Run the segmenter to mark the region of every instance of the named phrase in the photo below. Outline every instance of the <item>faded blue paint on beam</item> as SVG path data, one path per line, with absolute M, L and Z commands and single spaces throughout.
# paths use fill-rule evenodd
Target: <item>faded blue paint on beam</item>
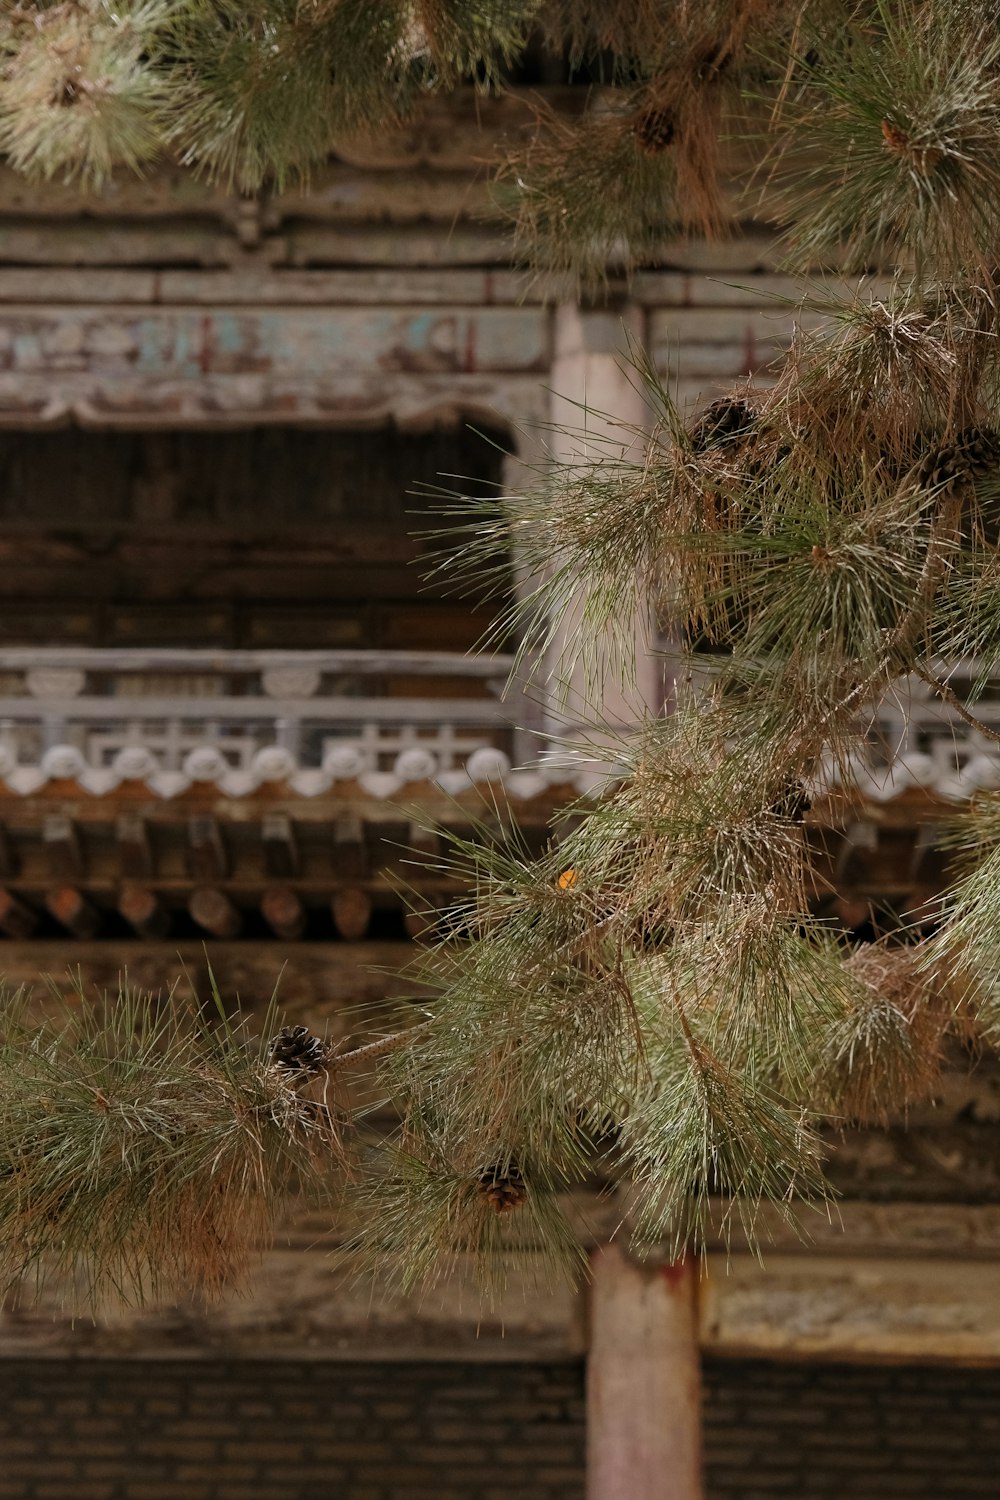
M 428 308 L 165 309 L 134 315 L 107 308 L 4 309 L 0 317 L 0 369 L 139 375 L 195 381 L 204 376 L 261 373 L 293 379 L 322 378 L 325 384 L 335 383 L 337 373 L 515 373 L 546 370 L 550 359 L 550 315 L 544 308 Z

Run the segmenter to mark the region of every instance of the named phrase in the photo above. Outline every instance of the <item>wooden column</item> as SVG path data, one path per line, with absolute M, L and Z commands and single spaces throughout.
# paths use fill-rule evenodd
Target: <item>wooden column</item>
M 700 1366 L 696 1301 L 696 1268 L 689 1259 L 672 1266 L 637 1266 L 615 1245 L 596 1251 L 592 1262 L 591 1331 L 587 1378 L 587 1500 L 703 1500 L 701 1456 Z
M 646 332 L 642 309 L 634 304 L 616 310 L 586 309 L 567 303 L 555 309 L 550 411 L 554 429 L 547 440 L 552 457 L 564 464 L 589 466 L 596 460 L 641 462 L 651 415 L 642 393 L 642 383 L 631 364 L 629 337 L 642 344 Z M 649 605 L 638 578 L 634 599 L 622 600 L 622 612 L 633 611 L 628 631 L 635 643 L 635 675 L 622 655 L 625 632 L 616 641 L 587 641 L 588 651 L 583 652 L 583 595 L 579 595 L 556 623 L 547 659 L 552 678 L 546 701 L 546 726 L 562 739 L 574 737 L 580 724 L 590 725 L 596 713 L 612 725 L 634 726 L 649 712 L 659 713 L 664 700 L 663 664 L 653 647 L 655 631 Z M 601 741 L 589 727 L 581 735 L 586 747 Z M 587 656 L 601 656 L 600 667 Z M 592 684 L 601 684 L 598 696 Z

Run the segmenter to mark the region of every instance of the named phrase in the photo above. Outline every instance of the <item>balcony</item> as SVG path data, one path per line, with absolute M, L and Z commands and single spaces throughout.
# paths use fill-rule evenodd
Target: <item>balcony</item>
M 244 798 L 278 784 L 295 797 L 314 798 L 342 783 L 356 784 L 367 798 L 391 798 L 412 783 L 428 783 L 453 796 L 478 783 L 502 781 L 513 797 L 532 797 L 566 774 L 511 767 L 539 759 L 539 706 L 522 692 L 503 694 L 514 660 L 509 656 L 410 651 L 293 651 L 49 648 L 0 647 L 0 777 L 13 794 L 28 798 L 53 783 L 74 783 L 96 798 L 132 785 L 167 800 L 201 787 L 228 798 Z
M 452 797 L 481 782 L 500 782 L 518 800 L 570 779 L 565 762 L 545 757 L 539 693 L 504 691 L 515 660 L 510 655 L 394 650 L 288 651 L 0 647 L 0 779 L 14 796 L 33 796 L 50 784 L 72 782 L 97 798 L 131 786 L 167 800 L 201 788 L 228 798 L 245 798 L 279 784 L 292 797 L 313 798 L 352 784 L 368 799 L 391 799 L 409 785 L 429 783 Z M 910 790 L 958 802 L 980 789 L 1000 787 L 1000 744 L 970 725 L 915 677 L 901 682 L 872 710 L 864 747 L 852 759 L 847 778 L 831 767 L 825 783 L 835 787 L 849 780 L 866 800 L 885 803 Z M 982 673 L 978 661 L 965 661 L 939 671 L 963 700 Z M 1000 684 L 991 683 L 975 704 L 976 717 L 1000 734 Z M 582 760 L 576 767 L 581 786 L 587 781 Z

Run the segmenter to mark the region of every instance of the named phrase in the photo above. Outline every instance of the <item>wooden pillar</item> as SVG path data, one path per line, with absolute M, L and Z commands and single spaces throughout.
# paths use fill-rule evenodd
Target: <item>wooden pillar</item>
M 629 337 L 641 345 L 645 330 L 642 310 L 634 304 L 618 310 L 588 310 L 566 303 L 556 309 L 550 411 L 554 429 L 549 438 L 550 452 L 563 465 L 587 467 L 597 461 L 642 462 L 650 413 L 641 393 L 641 381 L 629 362 Z M 620 640 L 588 641 L 588 652 L 583 652 L 583 595 L 556 622 L 548 657 L 551 685 L 546 705 L 546 725 L 563 740 L 575 738 L 579 724 L 592 726 L 596 715 L 614 726 L 632 727 L 649 713 L 659 714 L 664 698 L 662 661 L 653 649 L 655 629 L 643 581 L 637 578 L 634 598 L 622 600 L 622 619 L 632 616 Z M 627 636 L 631 636 L 635 647 L 634 677 L 621 650 Z M 600 741 L 590 726 L 581 735 L 588 747 Z
M 587 1500 L 702 1500 L 700 1370 L 696 1299 L 696 1267 L 690 1259 L 671 1265 L 634 1265 L 617 1245 L 595 1251 L 592 1266 L 590 1337 L 587 1378 Z

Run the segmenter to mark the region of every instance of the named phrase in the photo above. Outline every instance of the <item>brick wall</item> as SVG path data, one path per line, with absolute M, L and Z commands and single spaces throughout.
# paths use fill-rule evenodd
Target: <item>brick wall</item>
M 476 1500 L 584 1500 L 584 1377 L 582 1365 L 133 1362 L 45 1360 L 0 1362 L 0 1500 Z M 708 1359 L 704 1369 L 707 1500 L 957 1500 L 1000 1495 L 1000 1371 L 803 1365 Z
M 1000 1495 L 1000 1371 L 912 1367 L 864 1367 L 707 1360 L 704 1369 L 707 1500 L 957 1500 Z
M 238 1500 L 510 1500 L 582 1500 L 584 1424 L 582 1365 L 418 1365 L 11 1361 L 0 1363 L 0 1496 L 5 1500 Z

